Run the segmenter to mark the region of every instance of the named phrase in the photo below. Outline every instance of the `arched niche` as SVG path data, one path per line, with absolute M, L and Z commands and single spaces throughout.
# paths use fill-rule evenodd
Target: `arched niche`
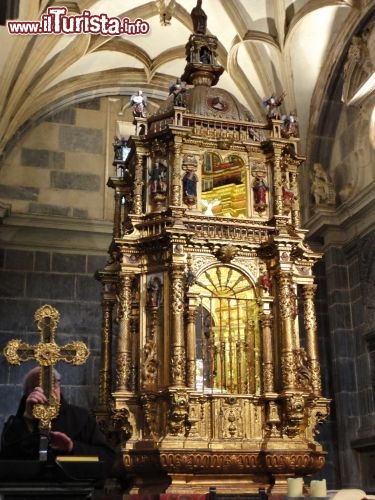
M 217 215 L 233 217 L 247 217 L 247 205 L 246 172 L 244 160 L 240 155 L 230 153 L 225 156 L 216 152 L 205 152 L 202 165 L 202 199 L 213 207 L 213 214 Z
M 199 275 L 193 288 L 193 292 L 197 294 L 196 335 L 197 389 L 207 392 L 230 394 L 260 394 L 261 355 L 259 320 L 259 308 L 257 300 L 255 287 L 251 279 L 240 270 L 230 265 L 217 265 L 206 269 Z

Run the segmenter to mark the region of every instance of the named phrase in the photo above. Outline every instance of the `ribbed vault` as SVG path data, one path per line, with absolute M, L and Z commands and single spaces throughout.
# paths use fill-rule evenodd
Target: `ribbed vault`
M 166 98 L 171 81 L 182 74 L 186 62 L 185 45 L 192 30 L 190 13 L 197 0 L 126 0 L 90 0 L 64 1 L 42 0 L 38 2 L 20 1 L 19 20 L 39 20 L 48 7 L 55 5 L 67 5 L 69 15 L 79 14 L 86 8 L 93 14 L 104 13 L 133 21 L 139 17 L 150 24 L 150 34 L 137 36 L 63 35 L 11 36 L 5 27 L 0 27 L 0 42 L 4 49 L 0 60 L 2 79 L 0 90 L 0 152 L 4 153 L 16 134 L 40 116 L 58 110 L 67 102 L 76 102 L 96 96 L 116 94 L 130 95 L 138 88 L 143 88 L 150 98 Z M 219 38 L 218 61 L 225 69 L 218 86 L 234 94 L 255 117 L 264 114 L 263 100 L 273 92 L 280 93 L 285 91 L 285 113 L 296 109 L 299 120 L 303 148 L 308 149 L 307 133 L 320 108 L 322 94 L 335 62 L 342 54 L 349 36 L 362 19 L 371 9 L 371 2 L 358 9 L 351 0 L 287 0 L 250 2 L 246 0 L 204 0 L 203 6 L 208 18 L 207 31 Z

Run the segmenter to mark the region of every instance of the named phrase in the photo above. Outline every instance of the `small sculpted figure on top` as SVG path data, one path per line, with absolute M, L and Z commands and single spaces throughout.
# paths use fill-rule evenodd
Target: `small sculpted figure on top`
M 206 34 L 207 20 L 207 16 L 203 10 L 202 7 L 202 0 L 197 0 L 197 5 L 193 8 L 191 12 L 191 16 L 193 24 L 193 27 L 194 33 L 199 34 Z
M 142 90 L 138 90 L 137 94 L 132 94 L 130 102 L 133 107 L 133 116 L 135 117 L 139 117 L 146 118 L 147 114 L 146 110 L 147 106 L 147 98 L 145 94 L 144 94 Z

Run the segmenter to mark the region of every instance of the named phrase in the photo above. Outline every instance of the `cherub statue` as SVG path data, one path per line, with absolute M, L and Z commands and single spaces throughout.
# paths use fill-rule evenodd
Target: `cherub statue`
M 140 117 L 145 118 L 147 115 L 146 109 L 147 105 L 147 97 L 143 92 L 142 90 L 138 90 L 137 94 L 133 94 L 131 97 L 130 103 L 133 107 L 133 116 L 136 117 Z
M 202 198 L 201 203 L 206 209 L 204 213 L 205 216 L 214 216 L 214 214 L 212 210 L 215 206 L 218 206 L 221 202 L 220 200 L 214 199 L 216 200 L 208 201 L 203 199 Z

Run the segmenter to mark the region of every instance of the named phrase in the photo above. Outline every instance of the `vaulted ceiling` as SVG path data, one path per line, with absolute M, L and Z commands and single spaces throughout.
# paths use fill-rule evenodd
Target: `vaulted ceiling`
M 86 9 L 97 15 L 104 13 L 109 17 L 127 18 L 131 21 L 141 19 L 149 22 L 150 30 L 148 34 L 138 35 L 107 36 L 91 34 L 59 35 L 10 35 L 6 27 L 0 27 L 0 64 L 1 76 L 0 97 L 0 154 L 5 152 L 14 139 L 30 124 L 67 104 L 102 95 L 130 95 L 140 87 L 152 99 L 166 98 L 171 81 L 183 73 L 186 62 L 185 46 L 192 31 L 191 11 L 197 0 L 79 0 L 75 1 L 47 0 L 34 1 L 20 0 L 19 20 L 39 20 L 50 5 L 65 5 L 68 9 L 68 15 L 77 15 Z M 202 6 L 207 15 L 207 31 L 219 39 L 218 61 L 225 69 L 217 86 L 232 92 L 258 119 L 264 119 L 265 111 L 262 102 L 274 92 L 279 93 L 285 91 L 285 112 L 296 110 L 300 124 L 302 145 L 308 149 L 307 135 L 319 113 L 327 83 L 346 54 L 350 40 L 362 19 L 369 15 L 373 2 L 356 0 L 203 0 Z

